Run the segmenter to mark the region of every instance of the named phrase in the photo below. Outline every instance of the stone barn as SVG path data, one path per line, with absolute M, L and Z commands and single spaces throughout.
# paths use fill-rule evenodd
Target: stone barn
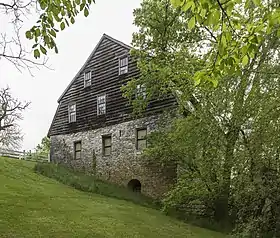
M 57 163 L 63 163 L 77 170 L 82 170 L 88 172 L 94 172 L 98 178 L 128 187 L 130 189 L 155 198 L 161 197 L 170 187 L 174 181 L 175 171 L 170 170 L 164 171 L 154 166 L 148 166 L 140 157 L 141 151 L 147 146 L 146 135 L 156 130 L 159 119 L 163 112 L 167 109 L 173 108 L 176 104 L 174 99 L 152 100 L 141 118 L 135 119 L 132 114 L 133 108 L 123 96 L 120 87 L 128 82 L 131 78 L 140 75 L 135 61 L 129 54 L 131 47 L 109 36 L 104 34 L 82 67 L 62 94 L 58 100 L 58 106 L 48 133 L 51 140 L 51 161 Z M 145 89 L 144 85 L 138 85 L 136 94 L 140 93 L 145 97 Z

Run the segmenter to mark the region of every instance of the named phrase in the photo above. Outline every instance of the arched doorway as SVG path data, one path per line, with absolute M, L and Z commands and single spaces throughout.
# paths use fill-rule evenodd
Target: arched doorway
M 128 184 L 128 188 L 134 192 L 141 192 L 141 185 L 140 181 L 136 179 L 131 179 L 133 180 L 130 180 Z

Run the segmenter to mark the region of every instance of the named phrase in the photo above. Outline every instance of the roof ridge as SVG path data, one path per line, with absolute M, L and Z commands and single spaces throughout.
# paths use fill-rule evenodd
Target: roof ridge
M 125 43 L 114 38 L 110 36 L 105 33 L 102 35 L 106 37 L 106 38 L 111 40 L 118 44 L 119 44 L 127 48 L 131 49 L 133 47 Z
M 74 77 L 66 88 L 63 92 L 61 96 L 59 97 L 57 102 L 59 103 L 60 102 L 62 98 L 66 93 L 72 85 L 76 79 L 85 68 L 87 64 L 95 53 L 98 48 L 103 40 L 106 38 L 130 50 L 132 47 L 110 36 L 104 33 L 100 39 L 97 44 L 94 48 L 93 50 L 83 65 Z

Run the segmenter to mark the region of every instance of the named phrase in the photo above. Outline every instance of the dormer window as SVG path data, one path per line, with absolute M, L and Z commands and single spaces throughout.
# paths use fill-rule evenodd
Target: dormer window
M 68 111 L 69 123 L 70 123 L 76 122 L 76 104 L 74 103 L 72 103 L 68 105 Z
M 106 114 L 106 95 L 104 94 L 105 95 L 98 96 L 97 99 L 97 115 L 101 115 Z
M 119 75 L 122 75 L 128 73 L 128 56 L 123 56 L 125 57 L 121 57 L 119 60 Z
M 89 72 L 85 72 L 84 75 L 84 86 L 85 88 L 91 86 L 91 71 L 87 71 Z

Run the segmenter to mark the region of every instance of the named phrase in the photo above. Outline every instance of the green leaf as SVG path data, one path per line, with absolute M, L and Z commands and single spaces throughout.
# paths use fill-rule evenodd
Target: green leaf
M 227 43 L 227 41 L 225 36 L 223 33 L 221 40 L 222 45 L 225 47 L 226 47 Z
M 242 60 L 242 65 L 245 66 L 248 64 L 249 60 L 248 56 L 246 55 L 245 55 Z
M 63 22 L 61 22 L 60 27 L 61 30 L 64 30 L 65 28 L 65 23 Z
M 183 6 L 181 5 L 185 2 L 181 0 L 171 0 L 171 4 L 176 8 L 176 7 Z
M 206 15 L 206 11 L 207 13 L 206 9 L 203 8 L 201 11 L 201 16 L 204 18 Z
M 36 37 L 40 36 L 40 30 L 41 29 L 37 28 L 36 27 L 35 34 Z
M 73 25 L 75 23 L 75 19 L 72 17 L 71 16 L 70 21 Z
M 75 0 L 75 3 L 78 5 L 80 5 L 80 0 Z
M 85 5 L 85 3 L 82 3 L 80 6 L 80 11 L 82 11 L 84 9 Z
M 32 39 L 33 37 L 31 31 L 26 31 L 26 33 L 25 34 L 27 39 Z
M 56 37 L 56 32 L 52 29 L 47 31 L 54 37 Z
M 55 53 L 58 53 L 58 49 L 56 45 L 55 48 Z
M 182 9 L 183 11 L 187 11 L 190 7 L 192 7 L 193 4 L 194 6 L 194 2 L 192 1 L 187 1 L 187 3 L 183 5 Z
M 220 11 L 219 10 L 215 10 L 212 14 L 212 17 L 210 19 L 210 24 L 217 25 L 219 23 L 220 17 Z
M 46 2 L 44 1 L 39 1 L 40 6 L 42 10 L 45 10 L 47 6 Z
M 37 47 L 38 45 L 38 43 L 34 44 L 32 47 L 33 49 Z
M 207 78 L 209 82 L 210 81 L 216 89 L 217 85 L 218 87 L 218 80 L 216 78 L 212 77 L 209 77 Z
M 261 4 L 260 0 L 253 0 L 253 1 L 256 6 L 260 6 Z
M 40 45 L 40 49 L 42 53 L 46 55 L 47 51 L 42 45 Z
M 188 24 L 188 28 L 191 30 L 194 28 L 195 24 L 195 16 L 194 16 L 189 20 Z
M 66 13 L 63 7 L 61 10 L 61 15 L 64 16 L 65 16 Z
M 34 52 L 34 57 L 37 58 L 35 59 L 40 58 L 40 51 L 37 49 L 35 49 Z
M 89 14 L 89 12 L 87 8 L 85 8 L 84 11 L 84 15 L 86 18 Z

